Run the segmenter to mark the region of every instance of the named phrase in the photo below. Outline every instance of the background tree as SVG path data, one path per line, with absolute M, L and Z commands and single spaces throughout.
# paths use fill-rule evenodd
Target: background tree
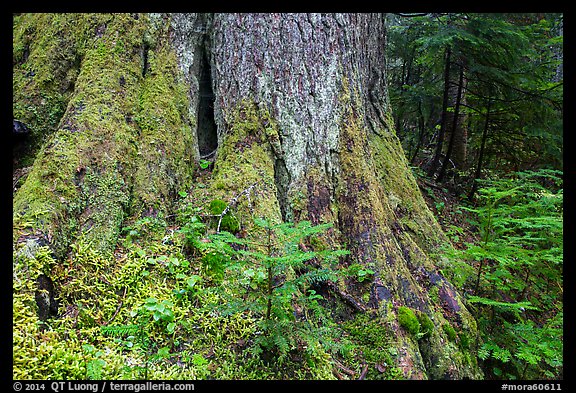
M 431 161 L 427 166 L 429 175 L 433 175 L 441 164 L 450 160 L 462 171 L 471 166 L 474 171 L 457 181 L 460 189 L 464 186 L 471 196 L 475 191 L 474 181 L 467 183 L 466 179 L 476 179 L 483 169 L 510 170 L 533 169 L 541 167 L 561 168 L 562 150 L 559 137 L 562 133 L 561 110 L 562 82 L 559 78 L 561 66 L 561 32 L 562 16 L 558 14 L 426 14 L 409 18 L 399 17 L 392 19 L 390 53 L 391 79 L 402 73 L 395 66 L 397 57 L 399 63 L 422 64 L 427 66 L 412 69 L 412 83 L 402 85 L 401 90 L 391 89 L 392 102 L 398 102 L 398 110 L 394 110 L 397 125 L 415 123 L 402 107 L 407 105 L 413 108 L 418 99 L 440 100 L 442 96 L 455 97 L 458 85 L 457 77 L 443 77 L 448 66 L 445 54 L 448 44 L 451 52 L 450 60 L 453 64 L 451 75 L 457 75 L 458 64 L 464 66 L 464 73 L 460 111 L 462 116 L 468 116 L 468 120 L 460 123 L 466 126 L 457 130 L 451 154 L 447 156 L 452 122 L 448 119 L 444 128 L 437 126 L 443 124 L 443 112 L 449 119 L 455 111 L 456 101 L 453 97 L 446 105 L 448 110 L 444 111 L 438 105 L 433 117 L 441 120 L 428 126 L 427 132 L 407 132 L 399 128 L 398 133 L 406 145 L 415 140 L 424 140 L 421 160 L 416 160 L 417 155 L 411 154 L 413 161 Z M 411 50 L 402 52 L 406 33 L 412 38 Z M 425 148 L 433 142 L 437 148 L 433 158 Z M 427 85 L 428 95 L 414 94 Z M 462 161 L 464 151 L 468 152 L 466 160 Z M 488 132 L 491 125 L 495 126 L 492 133 Z M 489 122 L 484 121 L 489 111 Z M 488 101 L 492 107 L 487 111 Z

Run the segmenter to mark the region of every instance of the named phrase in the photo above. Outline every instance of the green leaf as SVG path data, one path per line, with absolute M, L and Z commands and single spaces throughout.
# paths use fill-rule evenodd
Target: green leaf
M 188 290 L 192 290 L 196 284 L 202 280 L 202 278 L 201 277 L 197 275 L 193 275 L 188 278 L 186 282 Z
M 172 310 L 171 309 L 167 309 L 164 311 L 163 318 L 168 321 L 172 321 L 174 318 L 174 314 Z
M 201 159 L 199 161 L 199 165 L 202 169 L 206 169 L 210 166 L 211 162 L 207 160 Z
M 309 296 L 308 294 L 308 299 L 311 300 L 317 300 L 323 299 L 323 296 L 320 295 L 315 292 L 317 291 L 312 290 L 308 290 Z
M 158 355 L 163 358 L 169 358 L 170 356 L 170 351 L 169 347 L 163 347 L 158 350 Z

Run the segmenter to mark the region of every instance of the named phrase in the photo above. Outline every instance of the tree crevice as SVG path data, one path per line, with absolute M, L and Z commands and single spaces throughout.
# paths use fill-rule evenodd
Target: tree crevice
M 207 37 L 205 34 L 199 48 L 198 55 L 200 58 L 198 70 L 198 80 L 199 86 L 198 90 L 197 133 L 199 154 L 200 158 L 204 159 L 212 157 L 215 153 L 218 147 L 218 137 L 217 126 L 215 122 L 214 109 L 214 105 L 215 97 L 213 89 L 212 72 L 207 44 Z

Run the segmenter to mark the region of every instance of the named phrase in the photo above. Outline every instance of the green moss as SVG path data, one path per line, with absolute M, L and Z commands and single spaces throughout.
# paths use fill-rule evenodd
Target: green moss
M 136 244 L 127 238 L 117 250 L 115 258 L 109 258 L 95 251 L 83 239 L 73 246 L 69 261 L 58 264 L 53 261 L 52 276 L 61 288 L 61 317 L 50 321 L 50 330 L 43 333 L 39 331 L 36 317 L 27 303 L 34 303 L 34 280 L 15 280 L 14 343 L 18 345 L 13 352 L 14 376 L 26 379 L 90 379 L 87 366 L 91 361 L 102 360 L 101 379 L 140 379 L 144 377 L 143 367 L 148 360 L 148 378 L 167 379 L 333 379 L 331 357 L 320 347 L 301 352 L 303 359 L 286 359 L 282 364 L 273 359 L 266 362 L 251 353 L 249 343 L 258 334 L 256 320 L 262 316 L 247 313 L 217 314 L 209 305 L 222 303 L 218 291 L 207 290 L 211 282 L 197 266 L 198 259 L 186 259 L 178 236 L 169 228 L 154 224 L 149 229 L 160 233 L 153 237 L 141 236 Z M 129 335 L 104 334 L 101 326 L 131 326 L 137 321 L 144 323 L 144 333 L 153 341 L 148 358 Z M 136 319 L 149 297 L 165 302 L 174 315 L 174 331 L 168 331 L 165 323 L 156 322 L 150 313 L 144 315 L 149 319 Z M 38 252 L 34 258 L 16 260 L 22 265 L 26 262 L 30 273 L 35 274 L 46 265 L 49 254 Z M 189 279 L 195 277 L 195 291 L 189 291 Z M 164 358 L 157 356 L 162 348 L 166 354 Z M 95 348 L 89 351 L 85 350 L 87 343 Z M 165 243 L 157 242 L 158 237 L 166 239 Z
M 427 206 L 414 177 L 409 168 L 400 143 L 397 137 L 393 133 L 383 132 L 379 135 L 372 132 L 369 137 L 369 144 L 373 155 L 379 181 L 382 185 L 384 190 L 388 190 L 388 198 L 391 203 L 391 207 L 402 224 L 407 228 L 411 238 L 423 251 L 429 254 L 440 246 L 445 244 L 447 240 L 440 226 Z M 406 170 L 398 170 L 399 166 Z M 420 264 L 427 261 L 419 260 Z
M 387 340 L 388 334 L 386 327 L 378 322 L 378 320 L 371 319 L 369 315 L 365 314 L 357 314 L 354 319 L 346 321 L 343 325 L 344 329 L 360 344 L 369 347 L 373 349 L 368 356 L 368 360 L 375 361 L 380 360 L 388 345 L 389 344 Z
M 187 89 L 181 81 L 176 56 L 173 50 L 163 43 L 163 35 L 168 34 L 163 28 L 155 32 L 161 36 L 149 44 L 154 48 L 148 51 L 148 68 L 139 90 L 137 111 L 133 118 L 138 130 L 138 165 L 134 178 L 133 200 L 131 206 L 132 214 L 150 214 L 150 211 L 165 216 L 171 214 L 175 208 L 173 201 L 177 191 L 190 188 L 194 164 L 195 141 L 191 128 L 196 119 L 189 119 Z
M 87 241 L 96 249 L 109 254 L 113 252 L 124 218 L 124 212 L 128 205 L 129 199 L 129 194 L 123 177 L 118 173 L 114 171 L 105 171 L 102 173 L 94 173 L 92 168 L 88 168 L 82 187 L 85 202 L 89 209 L 84 210 L 79 217 L 79 229 L 84 235 Z
M 320 235 L 312 235 L 314 236 L 310 236 L 309 241 L 314 251 L 323 251 L 327 250 L 331 247 L 330 246 L 324 238 Z
M 458 333 L 459 341 L 460 348 L 465 351 L 469 350 L 470 348 L 470 339 L 468 335 L 464 332 L 462 331 Z
M 227 206 L 227 203 L 221 200 L 217 199 L 216 199 L 212 201 L 211 200 L 209 207 L 210 210 L 213 215 L 219 215 L 224 211 Z
M 230 130 L 224 137 L 221 145 L 218 150 L 208 194 L 224 201 L 230 201 L 235 200 L 234 211 L 241 227 L 252 228 L 252 216 L 264 217 L 273 222 L 281 222 L 279 202 L 276 193 L 276 188 L 274 176 L 274 153 L 269 140 L 273 135 L 277 135 L 277 126 L 267 111 L 257 108 L 255 104 L 247 102 L 242 102 L 228 113 L 227 121 L 230 126 Z
M 439 290 L 439 286 L 437 285 L 433 285 L 428 291 L 428 295 L 431 300 L 434 304 L 440 304 Z
M 450 341 L 455 342 L 457 337 L 457 335 L 455 329 L 449 324 L 443 324 L 442 327 L 447 336 Z
M 411 334 L 415 336 L 419 333 L 421 328 L 420 323 L 413 310 L 404 306 L 398 307 L 398 313 L 397 315 L 399 324 Z
M 90 44 L 94 39 L 94 32 L 98 26 L 104 25 L 112 18 L 107 14 L 60 14 L 26 13 L 13 17 L 13 108 L 14 118 L 24 122 L 30 130 L 25 146 L 16 152 L 15 163 L 16 167 L 32 165 L 34 157 L 39 149 L 56 130 L 74 90 L 82 58 Z
M 432 321 L 428 316 L 427 314 L 422 312 L 418 312 L 417 315 L 418 321 L 421 327 L 420 331 L 426 335 L 429 335 L 434 331 L 435 327 L 434 323 Z
M 404 246 L 411 248 L 412 244 L 401 242 L 393 229 L 398 227 L 396 212 L 388 201 L 388 195 L 392 192 L 396 199 L 400 200 L 404 194 L 395 190 L 405 183 L 384 182 L 382 170 L 384 164 L 378 161 L 385 160 L 390 176 L 403 176 L 408 169 L 403 167 L 403 161 L 396 161 L 394 157 L 402 152 L 387 156 L 388 150 L 394 150 L 394 144 L 389 139 L 380 139 L 381 146 L 372 144 L 374 134 L 365 123 L 361 93 L 352 90 L 344 78 L 342 85 L 340 104 L 344 111 L 341 116 L 339 140 L 339 171 L 340 177 L 336 187 L 336 200 L 338 204 L 338 220 L 343 237 L 348 242 L 347 249 L 351 251 L 351 260 L 366 267 L 372 266 L 379 284 L 387 288 L 393 288 L 393 297 L 403 305 L 412 294 L 420 291 L 419 284 L 408 268 Z M 402 364 L 402 372 L 406 378 L 426 378 L 426 372 L 419 351 L 417 339 L 420 325 L 413 312 L 400 311 L 395 313 L 395 318 L 402 319 L 405 325 L 404 329 L 413 331 L 404 335 L 402 331 L 391 329 L 390 333 L 402 349 L 399 353 L 398 364 Z M 417 185 L 412 188 L 406 187 L 406 193 L 418 193 Z M 398 321 L 392 323 L 397 326 Z
M 342 326 L 345 332 L 350 335 L 350 339 L 357 347 L 357 351 L 362 357 L 360 363 L 373 365 L 386 365 L 386 371 L 382 373 L 376 371 L 375 367 L 370 367 L 366 379 L 402 379 L 402 373 L 398 368 L 393 365 L 397 362 L 393 359 L 395 344 L 389 342 L 390 332 L 386 326 L 377 319 L 372 319 L 370 315 L 366 314 L 358 314 L 354 318 L 343 323 Z
M 224 230 L 229 232 L 234 233 L 238 232 L 240 229 L 240 225 L 238 221 L 232 214 L 229 213 L 222 217 L 221 226 L 221 230 Z
M 59 128 L 36 160 L 27 180 L 18 191 L 14 200 L 15 226 L 28 231 L 40 230 L 53 239 L 58 256 L 62 257 L 78 231 L 85 231 L 95 247 L 110 252 L 114 246 L 130 197 L 131 178 L 137 154 L 135 125 L 127 120 L 137 111 L 138 91 L 141 80 L 141 57 L 139 52 L 131 49 L 141 47 L 143 31 L 147 28 L 145 18 L 137 20 L 127 13 L 100 17 L 90 16 L 85 28 L 92 26 L 91 34 L 97 34 L 83 43 L 81 72 L 74 82 L 74 93 L 59 124 Z M 50 23 L 58 25 L 73 23 L 64 17 L 53 15 Z M 126 50 L 117 50 L 118 34 L 122 35 L 121 39 Z M 49 35 L 49 31 L 41 30 L 38 34 Z M 95 33 L 97 26 L 102 33 Z M 74 24 L 84 24 L 75 20 Z

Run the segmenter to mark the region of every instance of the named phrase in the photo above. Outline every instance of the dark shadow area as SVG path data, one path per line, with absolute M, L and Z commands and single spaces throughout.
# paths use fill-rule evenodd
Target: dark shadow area
M 217 129 L 214 117 L 214 95 L 212 87 L 211 70 L 205 48 L 202 52 L 202 57 L 199 69 L 199 100 L 197 120 L 197 132 L 199 153 L 201 158 L 205 158 L 211 156 L 216 150 L 218 146 Z

